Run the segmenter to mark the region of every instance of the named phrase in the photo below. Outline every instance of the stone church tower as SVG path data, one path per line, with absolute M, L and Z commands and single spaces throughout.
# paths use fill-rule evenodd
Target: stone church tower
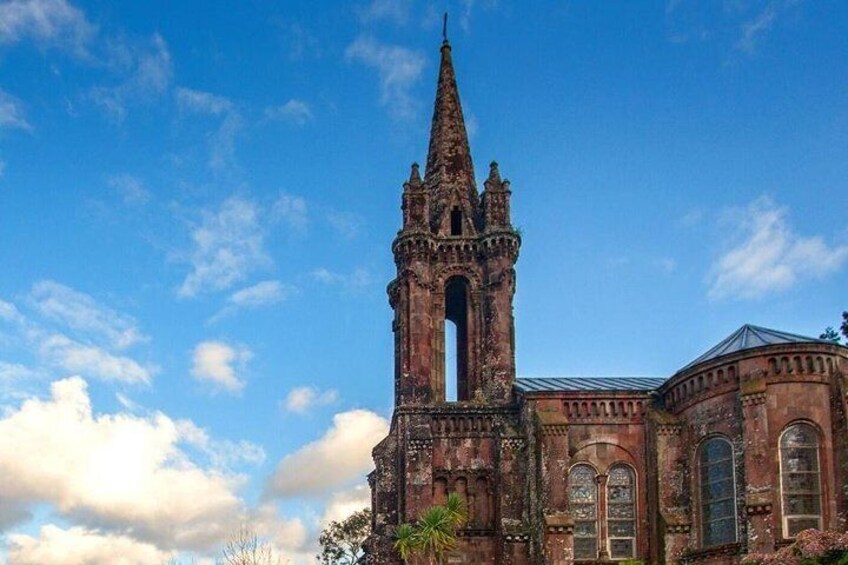
M 480 553 L 495 558 L 496 513 L 513 518 L 520 525 L 520 483 L 513 489 L 498 489 L 496 476 L 513 468 L 512 446 L 519 441 L 511 412 L 515 375 L 513 298 L 520 237 L 510 223 L 510 182 L 501 179 L 496 162 L 492 164 L 481 195 L 478 191 L 448 40 L 441 45 L 441 61 L 424 178 L 414 163 L 402 197 L 403 224 L 392 246 L 398 274 L 387 289 L 394 313 L 395 373 L 395 411 L 390 435 L 374 451 L 377 469 L 371 478 L 376 525 L 371 559 L 379 563 L 397 563 L 391 551 L 391 534 L 396 524 L 414 519 L 421 511 L 444 500 L 448 492 L 457 492 L 466 498 L 471 516 L 470 527 L 464 534 Z M 455 325 L 455 344 L 446 343 L 446 322 Z M 446 353 L 454 345 L 456 368 L 447 368 Z M 455 390 L 446 390 L 447 372 L 455 373 Z M 494 425 L 505 417 L 510 425 Z
M 392 247 L 398 273 L 387 289 L 394 313 L 395 405 L 389 435 L 372 450 L 376 469 L 368 476 L 372 497 L 372 534 L 366 543 L 367 563 L 400 565 L 392 546 L 397 525 L 414 522 L 423 511 L 455 492 L 466 501 L 470 518 L 448 563 L 499 565 L 608 565 L 636 558 L 647 564 L 737 565 L 747 552 L 768 552 L 788 544 L 804 529 L 846 531 L 848 521 L 848 349 L 832 342 L 746 324 L 668 378 L 601 377 L 516 379 L 513 309 L 516 264 L 521 240 L 510 220 L 510 187 L 492 162 L 482 193 L 478 192 L 448 41 L 443 46 L 425 175 L 414 164 L 402 195 L 403 224 Z

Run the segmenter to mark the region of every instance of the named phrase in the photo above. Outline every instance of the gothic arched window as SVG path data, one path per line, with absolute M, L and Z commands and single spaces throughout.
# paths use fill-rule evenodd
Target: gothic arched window
M 596 559 L 598 555 L 598 490 L 596 480 L 597 473 L 593 467 L 583 464 L 573 466 L 569 474 L 569 506 L 574 522 L 574 559 Z
M 607 520 L 609 555 L 613 559 L 629 559 L 635 557 L 635 539 L 636 535 L 635 512 L 635 503 L 636 497 L 634 472 L 630 467 L 623 465 L 615 465 L 610 470 L 607 482 Z
M 465 401 L 470 399 L 468 383 L 468 312 L 469 290 L 468 282 L 463 277 L 451 277 L 447 282 L 445 288 L 445 330 L 442 336 L 444 350 L 445 400 L 450 401 Z
M 780 440 L 780 459 L 783 526 L 784 537 L 790 538 L 796 536 L 798 532 L 809 528 L 822 529 L 820 468 L 819 461 L 819 437 L 815 428 L 809 424 L 799 423 L 790 426 L 782 434 Z
M 708 547 L 737 542 L 736 493 L 733 452 L 731 443 L 726 438 L 714 437 L 707 440 L 701 445 L 699 455 L 700 479 L 700 496 L 702 547 Z

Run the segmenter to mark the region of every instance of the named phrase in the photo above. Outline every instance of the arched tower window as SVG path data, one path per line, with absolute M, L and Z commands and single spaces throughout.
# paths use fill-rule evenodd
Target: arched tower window
M 468 300 L 469 287 L 466 280 L 461 277 L 453 277 L 448 280 L 445 289 L 445 332 L 443 338 L 445 342 L 445 354 L 446 400 L 457 400 L 462 401 L 469 400 L 468 379 Z M 453 367 L 448 365 L 455 359 Z M 452 386 L 455 380 L 455 388 Z M 452 329 L 449 324 L 453 325 Z
M 734 464 L 732 445 L 726 438 L 714 437 L 705 441 L 701 446 L 699 452 L 700 482 L 700 496 L 702 547 L 708 547 L 737 542 L 736 494 Z
M 612 559 L 630 559 L 635 557 L 635 541 L 636 535 L 635 514 L 635 503 L 636 497 L 634 472 L 630 467 L 623 465 L 615 465 L 610 470 L 607 482 L 607 525 L 609 554 Z
M 811 528 L 822 529 L 820 466 L 819 461 L 819 437 L 816 429 L 809 424 L 800 423 L 789 426 L 782 434 L 780 440 L 780 459 L 783 525 L 784 538 L 794 538 L 800 531 Z
M 574 559 L 596 559 L 598 555 L 598 490 L 596 481 L 597 473 L 593 467 L 583 464 L 573 466 L 569 474 L 569 506 L 574 522 Z

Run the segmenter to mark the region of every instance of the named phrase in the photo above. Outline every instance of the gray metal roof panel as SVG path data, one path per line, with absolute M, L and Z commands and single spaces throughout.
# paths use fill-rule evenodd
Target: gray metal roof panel
M 516 389 L 523 393 L 540 392 L 570 392 L 615 391 L 649 392 L 658 389 L 667 379 L 651 377 L 558 377 L 556 378 L 517 378 L 515 384 Z
M 715 359 L 722 356 L 762 346 L 792 343 L 818 343 L 833 344 L 829 341 L 757 326 L 749 324 L 745 324 L 715 346 L 694 360 L 678 371 L 679 373 L 701 363 Z

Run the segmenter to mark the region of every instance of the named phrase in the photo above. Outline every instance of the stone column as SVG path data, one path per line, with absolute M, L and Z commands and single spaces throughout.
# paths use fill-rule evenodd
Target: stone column
M 539 503 L 543 512 L 545 524 L 544 537 L 544 551 L 548 565 L 567 565 L 573 563 L 573 522 L 568 515 L 568 485 L 567 480 L 569 463 L 567 418 L 562 413 L 541 411 L 537 413 L 540 433 L 540 460 Z
M 749 552 L 770 552 L 774 550 L 776 526 L 772 514 L 774 497 L 777 491 L 774 460 L 775 447 L 769 444 L 768 416 L 766 403 L 767 393 L 766 374 L 761 370 L 756 370 L 740 378 L 740 393 L 743 421 L 742 429 L 744 472 L 744 485 L 737 485 L 737 489 L 745 487 L 745 514 L 747 521 L 747 546 Z
M 655 432 L 657 476 L 657 495 L 660 517 L 659 532 L 662 537 L 660 541 L 666 559 L 671 563 L 672 556 L 679 555 L 688 547 L 691 528 L 688 466 L 686 461 L 687 453 L 683 446 L 681 437 L 682 427 L 680 422 L 670 414 L 658 410 L 651 413 L 652 427 Z

